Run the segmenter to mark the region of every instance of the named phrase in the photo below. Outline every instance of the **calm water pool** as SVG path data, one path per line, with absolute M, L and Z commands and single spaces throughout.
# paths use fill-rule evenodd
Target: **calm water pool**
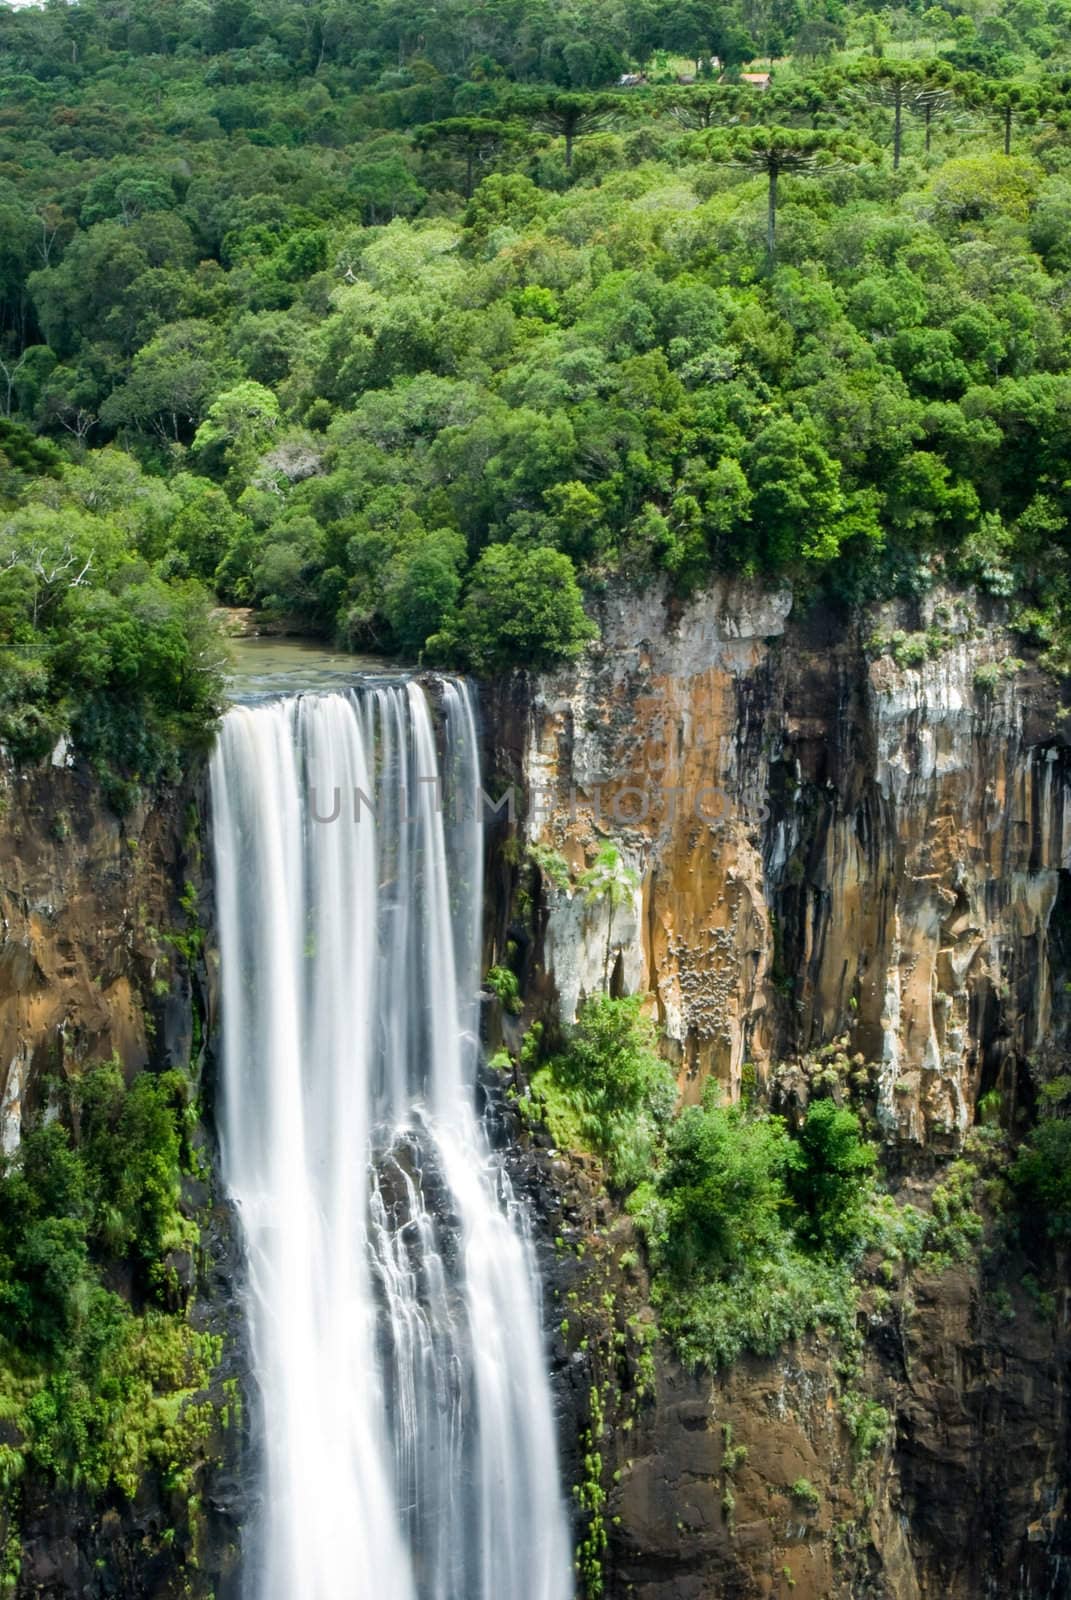
M 392 660 L 368 655 L 352 654 L 326 648 L 319 641 L 296 638 L 234 638 L 229 643 L 233 663 L 228 685 L 229 697 L 234 701 L 247 702 L 301 690 L 338 689 L 370 676 L 395 679 L 413 670 Z

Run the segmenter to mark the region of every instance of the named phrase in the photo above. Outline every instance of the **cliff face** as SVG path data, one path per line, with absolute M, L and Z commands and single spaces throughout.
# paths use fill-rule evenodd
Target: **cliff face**
M 492 689 L 485 709 L 496 779 L 516 786 L 528 844 L 567 858 L 571 887 L 543 872 L 533 916 L 521 915 L 500 868 L 495 949 L 514 939 L 531 1008 L 570 1021 L 582 996 L 599 988 L 645 993 L 676 1057 L 684 1097 L 697 1100 L 711 1075 L 736 1099 L 745 1068 L 782 1106 L 806 1103 L 810 1054 L 833 1041 L 865 1074 L 890 1166 L 909 1198 L 926 1208 L 935 1178 L 975 1120 L 979 1097 L 996 1088 L 1009 1126 L 1033 1096 L 1036 1069 L 1055 1071 L 1067 1025 L 1071 764 L 1057 684 L 1034 666 L 1017 663 L 998 614 L 950 593 L 846 623 L 827 612 L 794 618 L 789 596 L 725 584 L 681 607 L 658 593 L 604 600 L 602 646 L 575 669 Z M 610 1217 L 583 1182 L 550 1162 L 562 1203 L 548 1224 L 567 1246 L 549 1272 L 559 1302 L 588 1307 L 556 1345 L 567 1439 L 588 1427 L 592 1389 L 614 1424 L 604 1436 L 608 1595 L 673 1600 L 765 1595 L 811 1597 L 1058 1596 L 1071 1592 L 1065 1503 L 1070 1479 L 1067 1292 L 1039 1297 L 1022 1258 L 979 1259 L 863 1297 L 869 1334 L 853 1387 L 888 1412 L 892 1425 L 877 1454 L 862 1460 L 845 1425 L 837 1351 L 815 1337 L 712 1377 L 686 1373 L 660 1348 L 644 1382 L 619 1348 L 647 1313 L 627 1219 Z M 619 850 L 618 893 L 594 898 L 576 886 L 606 838 Z M 790 1493 L 799 1478 L 816 1490 L 810 1505 Z
M 579 1583 L 578 1600 L 767 1600 L 1061 1600 L 1071 1592 L 1071 1522 L 1066 1515 L 1071 1474 L 1071 1335 L 1066 1288 L 1042 1295 L 1017 1251 L 904 1276 L 886 1291 L 865 1290 L 860 1307 L 866 1334 L 857 1365 L 846 1375 L 843 1350 L 818 1333 L 786 1345 L 772 1358 L 746 1357 L 718 1373 L 686 1371 L 651 1334 L 649 1287 L 630 1222 L 608 1203 L 592 1161 L 556 1155 L 543 1135 L 514 1127 L 508 1145 L 513 1177 L 531 1208 L 544 1283 L 566 1479 L 573 1487 L 579 1537 L 585 1535 L 593 1506 L 606 1543 L 598 1585 Z M 856 1405 L 881 1405 L 888 1419 L 876 1449 L 861 1449 L 843 1402 L 849 1386 Z M 911 1199 L 925 1203 L 925 1180 L 912 1180 Z M 1053 1276 L 1066 1285 L 1066 1261 Z
M 141 1068 L 187 1070 L 203 1103 L 211 1099 L 205 1049 L 211 986 L 194 933 L 202 894 L 198 782 L 164 792 L 121 821 L 108 809 L 95 782 L 82 770 L 62 764 L 19 774 L 0 767 L 0 1139 L 5 1155 L 17 1149 L 22 1130 L 56 1114 L 55 1085 L 116 1055 L 129 1081 Z M 234 1425 L 243 1375 L 242 1320 L 235 1292 L 241 1269 L 229 1209 L 219 1195 L 207 1127 L 195 1133 L 204 1176 L 184 1179 L 183 1210 L 199 1224 L 200 1244 L 196 1259 L 176 1263 L 194 1328 L 222 1336 L 223 1356 L 208 1390 L 196 1398 L 215 1407 L 216 1420 L 206 1450 L 180 1465 L 190 1473 L 179 1493 L 159 1470 L 146 1474 L 135 1499 L 63 1489 L 31 1471 L 0 1496 L 0 1541 L 6 1545 L 14 1529 L 22 1552 L 15 1595 L 83 1600 L 106 1596 L 167 1598 L 232 1594 L 243 1498 L 237 1475 L 241 1429 Z
M 602 647 L 578 668 L 536 680 L 528 699 L 516 684 L 493 693 L 487 716 L 497 742 L 495 766 L 528 799 L 528 837 L 559 849 L 574 869 L 588 864 L 599 839 L 611 838 L 638 882 L 617 907 L 549 886 L 540 963 L 567 1019 L 583 994 L 610 982 L 622 992 L 649 991 L 679 1060 L 682 1088 L 690 1099 L 712 1073 L 736 1096 L 745 1061 L 764 1079 L 773 1063 L 847 1034 L 851 1051 L 880 1064 L 880 1113 L 885 1129 L 913 1143 L 949 1142 L 969 1126 L 978 1094 L 995 1085 L 1019 1093 L 1018 1064 L 1062 1027 L 1062 1004 L 1053 991 L 1049 946 L 1064 870 L 1071 865 L 1070 757 L 1054 681 L 1029 666 L 1009 673 L 1012 644 L 1000 625 L 953 596 L 930 599 L 917 617 L 876 612 L 866 628 L 887 637 L 915 624 L 897 650 L 902 660 L 929 627 L 933 654 L 914 667 L 865 646 L 859 626 L 824 615 L 792 621 L 790 596 L 725 585 L 681 608 L 657 593 L 605 601 Z
M 150 1063 L 187 1066 L 192 1046 L 192 995 L 190 975 L 165 937 L 186 921 L 179 903 L 191 864 L 185 838 L 191 822 L 183 813 L 192 798 L 175 794 L 165 810 L 148 809 L 121 822 L 104 805 L 95 786 L 84 772 L 62 766 L 20 774 L 5 772 L 0 779 L 0 1035 L 0 1140 L 6 1152 L 17 1147 L 23 1114 L 34 1115 L 45 1081 L 117 1053 L 130 1073 Z

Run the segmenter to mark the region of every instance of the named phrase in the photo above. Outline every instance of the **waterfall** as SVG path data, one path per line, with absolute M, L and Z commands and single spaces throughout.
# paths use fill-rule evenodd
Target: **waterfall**
M 245 1556 L 248 1600 L 567 1600 L 573 1591 L 535 1273 L 521 1211 L 478 1120 L 475 1106 L 482 859 L 478 749 L 471 697 L 463 684 L 443 683 L 438 720 L 418 682 L 371 682 L 349 693 L 304 694 L 229 710 L 210 769 L 223 1001 L 221 1144 L 224 1177 L 240 1217 L 248 1254 L 248 1325 L 263 1418 L 263 1496 Z

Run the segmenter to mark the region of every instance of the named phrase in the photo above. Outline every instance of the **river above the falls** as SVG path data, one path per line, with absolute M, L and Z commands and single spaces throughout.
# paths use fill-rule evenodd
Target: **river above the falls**
M 388 658 L 365 654 L 355 654 L 326 647 L 322 641 L 311 637 L 232 637 L 228 642 L 231 663 L 227 678 L 227 698 L 234 703 L 251 703 L 278 695 L 314 691 L 344 690 L 369 679 L 399 681 L 416 669 Z

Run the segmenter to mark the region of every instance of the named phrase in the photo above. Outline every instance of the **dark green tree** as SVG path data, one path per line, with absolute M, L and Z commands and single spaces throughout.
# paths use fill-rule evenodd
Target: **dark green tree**
M 968 103 L 981 108 L 996 116 L 1002 133 L 1002 146 L 1004 155 L 1011 155 L 1013 129 L 1017 123 L 1035 124 L 1047 103 L 1046 96 L 1033 85 L 997 80 L 975 79 L 969 82 L 965 93 Z
M 821 17 L 813 17 L 806 20 L 800 28 L 794 42 L 794 54 L 802 59 L 811 60 L 827 59 L 836 50 L 842 47 L 844 42 L 844 30 L 835 23 Z
M 862 144 L 843 134 L 765 126 L 716 133 L 707 146 L 710 159 L 716 162 L 736 165 L 767 176 L 767 257 L 772 264 L 776 255 L 776 228 L 780 178 L 787 174 L 817 174 L 867 159 L 868 152 Z
M 1066 1106 L 1059 1107 L 1042 1103 L 1042 1119 L 1029 1133 L 1020 1146 L 1010 1173 L 1011 1182 L 1029 1231 L 1062 1243 L 1071 1238 L 1071 1122 L 1066 1115 Z M 1068 1086 L 1065 1079 L 1055 1081 L 1056 1088 Z
M 812 1103 L 801 1128 L 790 1171 L 790 1190 L 800 1210 L 799 1230 L 808 1243 L 838 1254 L 853 1249 L 861 1236 L 876 1163 L 875 1149 L 862 1138 L 859 1119 L 850 1109 L 838 1107 L 830 1098 Z
M 540 667 L 576 657 L 598 631 L 585 614 L 572 560 L 563 553 L 546 547 L 526 550 L 510 545 L 488 545 L 472 570 L 456 624 L 428 642 L 432 651 L 463 656 L 480 672 L 507 670 L 514 666 Z
M 924 149 L 927 156 L 931 150 L 934 118 L 953 103 L 954 96 L 951 88 L 935 87 L 921 89 L 907 100 L 906 109 L 923 123 L 924 133 Z
M 576 1110 L 585 1139 L 607 1160 L 614 1182 L 635 1184 L 649 1172 L 654 1134 L 667 1122 L 678 1097 L 672 1070 L 657 1054 L 655 1031 L 650 1019 L 642 1015 L 640 996 L 618 998 L 598 993 L 585 1001 L 563 1051 L 552 1060 L 551 1073 Z
M 524 119 L 537 131 L 565 139 L 565 169 L 571 169 L 575 142 L 580 136 L 606 128 L 626 111 L 628 103 L 621 94 L 552 92 L 548 94 L 527 93 L 510 99 L 507 103 L 508 113 Z
M 465 558 L 465 541 L 461 535 L 449 529 L 440 529 L 408 542 L 395 558 L 385 586 L 384 611 L 399 647 L 410 659 L 416 659 L 423 649 L 428 638 L 446 628 L 453 618 L 461 588 L 461 573 Z
M 515 125 L 493 119 L 474 117 L 456 117 L 420 126 L 413 130 L 413 140 L 419 150 L 442 149 L 460 158 L 465 163 L 464 195 L 467 200 L 472 196 L 476 165 L 489 163 L 497 156 L 507 141 L 519 138 L 521 130 Z
M 848 76 L 873 102 L 891 108 L 893 119 L 893 169 L 899 169 L 902 152 L 904 113 L 915 111 L 924 116 L 927 104 L 931 105 L 947 94 L 954 75 L 946 63 L 880 59 L 860 62 Z
M 726 123 L 737 117 L 750 105 L 754 105 L 755 97 L 753 92 L 738 85 L 700 82 L 693 85 L 682 85 L 657 91 L 653 103 L 658 111 L 669 115 L 684 128 L 700 131 Z
M 726 1108 L 710 1101 L 702 1107 L 686 1107 L 669 1131 L 665 1164 L 657 1183 L 666 1208 L 665 1254 L 676 1275 L 685 1279 L 698 1272 L 732 1273 L 777 1253 L 792 1205 L 786 1184 L 795 1151 L 781 1118 L 748 1118 L 738 1106 Z

